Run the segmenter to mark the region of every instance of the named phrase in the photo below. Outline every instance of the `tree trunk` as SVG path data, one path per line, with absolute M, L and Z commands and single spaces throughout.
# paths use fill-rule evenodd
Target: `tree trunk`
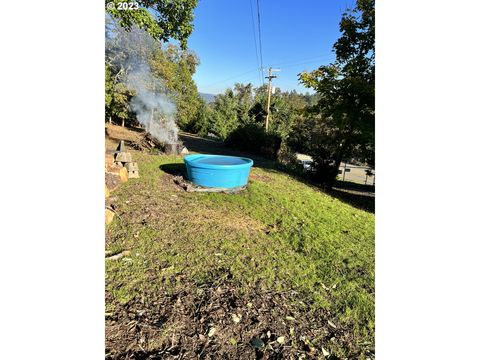
M 324 189 L 329 190 L 333 187 L 337 176 L 342 157 L 343 157 L 343 153 L 339 153 L 336 157 L 332 165 L 331 160 L 317 159 L 316 162 L 316 173 L 315 178 L 318 182 Z

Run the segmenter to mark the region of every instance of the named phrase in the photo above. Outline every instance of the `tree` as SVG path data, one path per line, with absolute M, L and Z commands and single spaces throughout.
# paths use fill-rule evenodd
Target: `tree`
M 134 25 L 146 31 L 157 41 L 167 41 L 171 38 L 179 40 L 182 49 L 186 49 L 187 39 L 193 30 L 193 11 L 197 4 L 197 0 L 137 0 L 136 2 L 140 5 L 140 9 L 124 10 L 118 8 L 118 4 L 123 2 L 120 0 L 105 0 L 105 5 L 108 13 L 118 21 L 119 25 L 127 30 L 131 30 Z M 106 3 L 113 3 L 112 9 Z
M 129 88 L 129 75 L 140 70 L 144 73 L 145 85 L 152 91 L 157 90 L 167 94 L 176 102 L 175 123 L 184 130 L 190 130 L 198 111 L 200 97 L 195 83 L 192 77 L 199 62 L 197 57 L 192 51 L 184 50 L 177 46 L 171 44 L 164 46 L 159 42 L 154 40 L 147 32 L 135 26 L 128 32 L 114 21 L 109 21 L 108 26 L 106 48 L 106 66 L 108 70 L 106 76 L 106 101 L 116 93 L 118 100 L 117 105 L 124 104 L 125 97 L 120 96 L 126 94 L 123 87 L 118 85 L 123 83 Z M 106 102 L 106 113 L 108 119 L 113 112 L 112 102 Z M 124 109 L 120 115 L 130 114 L 134 117 L 128 109 Z M 128 117 L 120 120 L 129 121 Z M 123 93 L 115 92 L 120 89 Z M 112 92 L 111 96 L 107 92 Z M 118 114 L 115 118 L 119 118 Z
M 129 103 L 130 100 L 135 94 L 127 88 L 126 85 L 121 82 L 117 82 L 116 76 L 113 78 L 110 67 L 106 64 L 105 77 L 105 113 L 106 121 L 113 122 L 120 124 L 123 126 L 128 125 L 136 125 L 137 123 L 135 117 L 130 108 Z
M 199 62 L 198 57 L 191 51 L 184 51 L 173 45 L 169 45 L 165 51 L 158 47 L 150 61 L 150 66 L 154 75 L 159 78 L 164 80 L 166 88 L 172 92 L 177 106 L 176 119 L 178 126 L 184 130 L 190 130 L 194 127 L 194 123 L 200 104 L 200 97 L 195 83 L 193 79 L 193 75 Z
M 110 68 L 106 63 L 105 66 L 105 109 L 106 119 L 108 118 L 109 122 L 113 121 L 112 120 L 112 115 L 110 111 L 113 97 L 114 93 L 114 83 L 110 69 Z
M 271 117 L 270 128 L 269 130 L 279 135 L 284 141 L 288 138 L 292 128 L 304 112 L 306 105 L 306 101 L 304 97 L 294 91 L 290 92 L 283 92 L 278 88 L 271 100 Z
M 315 89 L 318 95 L 318 102 L 309 110 L 315 114 L 311 120 L 302 124 L 296 131 L 304 130 L 308 133 L 297 136 L 297 141 L 303 137 L 303 140 L 311 142 L 307 147 L 314 158 L 317 170 L 318 180 L 327 187 L 331 187 L 335 179 L 341 161 L 352 156 L 360 157 L 369 162 L 374 163 L 374 106 L 375 90 L 374 86 L 375 76 L 375 13 L 373 0 L 357 0 L 355 8 L 343 14 L 340 24 L 341 36 L 334 45 L 334 50 L 336 54 L 336 61 L 330 65 L 322 66 L 310 73 L 306 72 L 299 74 L 299 79 L 305 86 Z
M 271 156 L 277 153 L 278 147 L 283 144 L 288 137 L 294 124 L 301 117 L 307 105 L 307 97 L 294 91 L 290 92 L 283 92 L 279 89 L 272 95 L 271 108 L 272 125 L 267 133 L 265 129 L 265 120 L 266 112 L 265 107 L 267 99 L 267 86 L 261 86 L 254 89 L 252 84 L 244 84 L 236 83 L 233 89 L 227 89 L 224 94 L 218 95 L 212 105 L 212 114 L 209 129 L 224 140 L 233 135 L 228 142 L 233 147 L 240 147 L 244 150 L 247 143 L 253 152 L 256 149 Z M 245 139 L 244 144 L 240 144 L 243 136 Z M 199 117 L 194 121 L 199 121 Z
M 238 115 L 237 111 L 238 107 L 238 103 L 231 89 L 227 89 L 224 94 L 220 94 L 216 96 L 213 106 L 213 118 L 212 131 L 223 140 L 225 140 L 229 134 L 239 126 Z
M 106 19 L 106 37 L 107 41 L 106 52 L 105 95 L 106 117 L 110 121 L 114 120 L 121 121 L 122 125 L 127 121 L 135 121 L 128 102 L 135 94 L 128 89 L 125 80 L 130 69 L 123 64 L 128 64 L 128 57 L 134 54 L 135 60 L 142 59 L 151 60 L 155 51 L 160 49 L 160 41 L 166 42 L 170 39 L 178 40 L 183 51 L 187 48 L 187 39 L 193 30 L 193 10 L 196 6 L 198 0 L 137 0 L 141 8 L 132 10 L 120 9 L 121 0 L 105 0 L 108 15 Z M 178 94 L 182 94 L 182 99 L 177 101 L 178 117 L 183 120 L 188 116 L 193 116 L 196 112 L 198 93 L 191 77 L 199 60 L 191 62 L 194 56 L 186 55 L 187 59 L 172 66 L 175 70 L 171 78 L 178 78 L 178 82 L 187 83 L 188 91 L 178 91 Z M 136 29 L 134 36 L 126 36 L 125 32 L 131 33 Z M 143 36 L 142 30 L 146 31 L 151 36 Z
M 245 84 L 236 83 L 234 86 L 234 91 L 235 97 L 237 101 L 237 116 L 240 123 L 244 125 L 252 122 L 252 118 L 249 112 L 253 104 L 253 86 L 251 83 Z
M 207 136 L 212 129 L 212 122 L 213 112 L 210 106 L 201 98 L 199 98 L 199 104 L 195 118 L 191 130 L 195 133 L 197 133 L 202 136 Z

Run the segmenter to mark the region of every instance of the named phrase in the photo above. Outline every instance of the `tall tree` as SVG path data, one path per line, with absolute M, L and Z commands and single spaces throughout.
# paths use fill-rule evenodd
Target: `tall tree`
M 145 30 L 156 40 L 166 41 L 171 38 L 178 40 L 182 48 L 186 50 L 187 44 L 187 39 L 193 30 L 193 11 L 197 4 L 197 0 L 135 0 L 140 5 L 139 9 L 118 9 L 123 0 L 105 0 L 105 5 L 108 13 L 117 20 L 120 25 L 128 31 L 135 25 L 141 29 Z M 106 5 L 113 2 L 113 6 Z
M 232 89 L 227 89 L 224 94 L 217 95 L 213 104 L 213 118 L 212 131 L 223 140 L 225 140 L 229 134 L 239 126 L 238 114 L 237 112 L 238 106 L 238 102 L 236 98 Z
M 192 125 L 191 131 L 198 134 L 202 136 L 207 136 L 209 132 L 210 132 L 212 128 L 213 114 L 212 110 L 209 104 L 205 103 L 207 102 L 201 98 L 199 98 L 199 104 L 195 118 L 195 120 Z
M 176 106 L 175 120 L 179 127 L 185 130 L 190 130 L 197 114 L 200 103 L 198 91 L 192 77 L 199 62 L 198 58 L 191 50 L 183 50 L 179 47 L 171 44 L 164 46 L 159 42 L 154 40 L 149 34 L 135 26 L 128 32 L 114 21 L 109 21 L 106 42 L 106 119 L 112 118 L 114 122 L 132 124 L 127 115 L 135 117 L 129 109 L 129 100 L 135 93 L 129 94 L 124 91 L 128 89 L 128 75 L 140 68 L 151 71 L 153 83 L 148 86 L 153 90 L 160 85 L 162 92 L 168 93 L 175 102 Z
M 184 130 L 192 130 L 196 116 L 200 106 L 200 98 L 197 87 L 192 77 L 195 73 L 196 67 L 199 63 L 198 57 L 191 51 L 179 49 L 177 46 L 170 45 L 165 50 L 158 47 L 150 61 L 151 69 L 155 76 L 164 80 L 166 86 L 173 94 L 177 106 L 176 119 L 178 126 Z
M 234 86 L 234 93 L 237 100 L 237 108 L 238 118 L 241 124 L 249 124 L 252 120 L 249 111 L 253 104 L 253 86 L 251 83 L 245 84 L 236 83 Z
M 317 115 L 311 119 L 315 120 L 302 123 L 305 140 L 309 142 L 308 148 L 316 163 L 318 178 L 322 183 L 328 187 L 332 185 L 337 173 L 341 161 L 354 156 L 360 157 L 372 164 L 374 163 L 374 124 L 375 114 L 374 109 L 375 87 L 375 12 L 373 0 L 357 0 L 355 8 L 343 14 L 340 24 L 341 36 L 334 45 L 334 50 L 336 54 L 336 61 L 330 65 L 322 66 L 310 73 L 306 72 L 299 74 L 299 79 L 305 86 L 315 89 L 318 95 L 318 101 L 313 110 Z

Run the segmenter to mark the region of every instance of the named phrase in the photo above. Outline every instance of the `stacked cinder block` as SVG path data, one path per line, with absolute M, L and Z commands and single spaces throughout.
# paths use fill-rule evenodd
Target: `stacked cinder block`
M 124 141 L 122 140 L 119 145 L 115 153 L 115 163 L 116 165 L 125 167 L 128 172 L 128 178 L 139 178 L 139 170 L 137 162 L 133 162 L 132 159 L 131 153 L 127 152 L 125 148 Z
M 128 172 L 129 178 L 139 178 L 139 174 L 138 172 L 139 170 L 137 162 L 129 162 L 124 165 Z

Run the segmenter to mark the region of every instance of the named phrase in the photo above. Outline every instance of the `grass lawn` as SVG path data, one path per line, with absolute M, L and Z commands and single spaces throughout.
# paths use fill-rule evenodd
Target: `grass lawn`
M 140 167 L 140 179 L 131 179 L 112 194 L 118 216 L 106 229 L 106 249 L 111 255 L 129 249 L 129 254 L 121 260 L 106 260 L 106 331 L 107 355 L 112 358 L 267 358 L 374 358 L 374 215 L 351 206 L 285 174 L 271 169 L 254 167 L 247 189 L 239 194 L 187 193 L 174 184 L 169 169 L 181 169 L 182 158 L 132 152 Z

